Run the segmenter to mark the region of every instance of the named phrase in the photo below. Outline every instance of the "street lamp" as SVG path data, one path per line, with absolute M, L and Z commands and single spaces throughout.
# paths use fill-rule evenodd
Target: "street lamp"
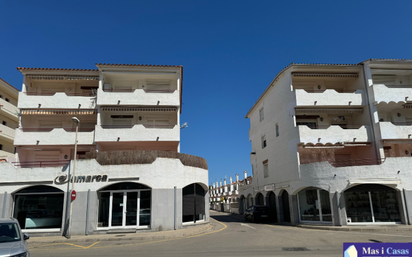
M 71 195 L 74 189 L 75 175 L 76 162 L 77 154 L 77 145 L 78 141 L 77 139 L 78 133 L 78 129 L 80 121 L 78 118 L 74 117 L 72 117 L 72 121 L 76 123 L 75 143 L 74 154 L 73 173 L 73 174 L 71 177 L 72 181 L 72 185 L 70 193 L 70 198 L 69 198 L 71 202 L 70 205 L 69 227 L 67 238 L 71 238 L 72 217 L 73 202 L 71 199 Z M 69 178 L 70 180 L 70 175 Z

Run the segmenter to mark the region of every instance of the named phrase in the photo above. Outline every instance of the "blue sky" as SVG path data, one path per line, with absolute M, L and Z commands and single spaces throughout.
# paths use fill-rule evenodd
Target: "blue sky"
M 23 77 L 15 67 L 74 68 L 94 69 L 96 63 L 149 64 L 184 65 L 182 122 L 188 122 L 189 127 L 181 131 L 181 152 L 204 157 L 209 164 L 209 184 L 239 173 L 242 178 L 244 169 L 251 175 L 250 154 L 251 148 L 248 136 L 249 120 L 244 118 L 248 111 L 278 72 L 290 63 L 358 63 L 370 58 L 403 58 L 412 59 L 412 0 L 379 1 L 325 0 L 311 1 L 157 1 L 90 1 L 82 0 L 62 1 L 0 0 L 0 77 L 20 89 Z

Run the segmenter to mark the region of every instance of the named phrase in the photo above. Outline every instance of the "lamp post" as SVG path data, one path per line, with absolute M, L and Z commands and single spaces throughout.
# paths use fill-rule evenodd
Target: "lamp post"
M 80 121 L 78 118 L 74 117 L 72 117 L 72 121 L 76 123 L 75 143 L 74 154 L 73 173 L 71 177 L 72 185 L 70 193 L 70 195 L 71 196 L 72 193 L 74 189 L 75 175 L 76 162 L 77 154 L 77 145 L 78 141 L 77 139 L 78 133 L 78 129 Z M 70 202 L 70 207 L 69 226 L 68 234 L 67 238 L 71 238 L 72 217 L 73 203 L 73 202 L 70 197 L 71 203 Z

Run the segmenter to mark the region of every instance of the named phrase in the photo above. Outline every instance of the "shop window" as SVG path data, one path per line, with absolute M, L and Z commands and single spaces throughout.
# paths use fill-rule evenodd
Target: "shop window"
M 201 185 L 195 183 L 187 186 L 183 188 L 182 193 L 183 203 L 182 222 L 194 222 L 206 219 L 205 218 L 205 196 L 206 192 Z
M 47 186 L 33 186 L 22 190 L 15 194 L 14 199 L 15 204 L 13 217 L 17 219 L 22 229 L 44 229 L 61 228 L 62 222 L 63 211 L 64 193 L 59 189 Z
M 98 222 L 97 227 L 146 227 L 151 225 L 151 191 L 149 187 L 136 183 L 128 182 L 126 183 L 120 183 L 108 186 L 99 191 L 98 195 L 99 197 L 99 205 Z
M 331 209 L 330 204 L 329 193 L 324 190 L 312 188 L 308 188 L 303 190 L 298 193 L 299 205 L 300 217 L 301 221 L 314 221 L 331 222 L 332 220 Z
M 262 107 L 259 111 L 260 122 L 261 121 L 264 119 L 264 108 Z
M 401 221 L 399 209 L 399 204 L 397 198 L 397 190 L 381 185 L 371 184 L 369 185 L 361 185 L 351 188 L 344 193 L 345 203 L 348 221 L 348 223 L 371 222 L 389 222 L 400 223 Z
M 267 146 L 266 137 L 264 134 L 261 138 L 262 149 L 266 147 Z

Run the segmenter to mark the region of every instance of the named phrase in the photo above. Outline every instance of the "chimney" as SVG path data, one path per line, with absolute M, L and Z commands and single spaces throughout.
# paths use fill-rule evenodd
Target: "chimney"
M 224 179 L 224 186 L 226 186 L 226 179 Z
M 230 178 L 230 184 L 232 184 L 233 183 L 232 178 L 231 176 Z
M 245 170 L 244 173 L 244 178 L 247 179 L 247 170 Z
M 236 174 L 236 182 L 240 181 L 239 180 L 239 174 Z

